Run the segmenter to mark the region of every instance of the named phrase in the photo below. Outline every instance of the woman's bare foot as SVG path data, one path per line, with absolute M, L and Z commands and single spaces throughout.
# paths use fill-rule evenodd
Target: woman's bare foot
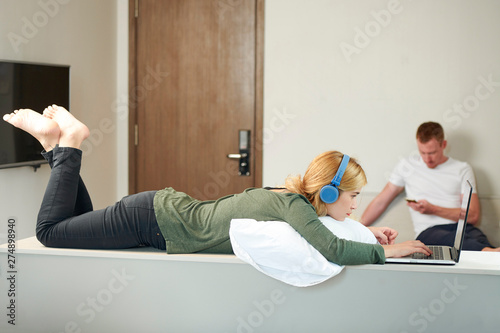
M 89 136 L 89 131 L 88 127 L 75 118 L 75 117 L 64 108 L 56 105 L 53 105 L 48 107 L 44 110 L 43 114 L 46 118 L 54 120 L 59 126 L 61 133 L 59 140 L 59 145 L 62 147 L 67 147 L 80 148 L 81 143 Z
M 4 115 L 3 119 L 14 126 L 23 130 L 30 134 L 38 140 L 46 151 L 50 151 L 59 143 L 60 129 L 56 122 L 43 116 L 39 113 L 29 109 L 19 109 L 21 110 L 16 110 L 12 113 Z

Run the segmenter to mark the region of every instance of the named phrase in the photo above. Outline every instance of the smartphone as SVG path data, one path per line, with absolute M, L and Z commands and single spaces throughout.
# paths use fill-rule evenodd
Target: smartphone
M 417 203 L 417 200 L 408 198 L 406 198 L 407 203 L 408 202 Z

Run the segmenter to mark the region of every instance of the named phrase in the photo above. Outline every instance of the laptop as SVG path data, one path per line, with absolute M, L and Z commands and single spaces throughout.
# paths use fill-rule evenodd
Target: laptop
M 453 247 L 447 246 L 428 246 L 433 252 L 432 256 L 427 256 L 421 253 L 415 253 L 409 256 L 397 258 L 386 258 L 386 263 L 417 264 L 428 264 L 449 265 L 453 265 L 459 262 L 460 254 L 462 247 L 465 234 L 465 228 L 470 205 L 470 200 L 473 189 L 471 183 L 467 180 L 468 191 L 464 193 L 461 206 L 461 212 L 459 221 L 457 223 L 457 229 L 455 237 L 454 245 Z

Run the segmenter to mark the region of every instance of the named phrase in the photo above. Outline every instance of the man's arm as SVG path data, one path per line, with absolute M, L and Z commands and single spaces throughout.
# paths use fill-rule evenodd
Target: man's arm
M 368 226 L 375 222 L 380 216 L 387 208 L 397 195 L 401 193 L 404 189 L 404 187 L 400 187 L 388 182 L 384 188 L 370 203 L 365 210 L 361 218 L 361 223 Z
M 447 219 L 458 222 L 460 216 L 461 208 L 446 208 L 439 206 L 431 204 L 426 200 L 420 200 L 415 203 L 407 203 L 408 206 L 422 214 L 435 215 Z M 480 215 L 480 205 L 477 193 L 473 193 L 471 197 L 471 201 L 468 215 L 467 222 L 474 225 L 479 221 Z

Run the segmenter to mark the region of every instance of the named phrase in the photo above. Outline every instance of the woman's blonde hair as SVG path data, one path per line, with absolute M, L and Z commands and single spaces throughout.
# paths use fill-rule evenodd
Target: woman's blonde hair
M 289 176 L 285 181 L 285 187 L 291 192 L 300 194 L 306 197 L 315 208 L 318 216 L 325 216 L 327 212 L 326 205 L 320 198 L 320 191 L 323 186 L 330 184 L 338 169 L 344 155 L 343 153 L 336 151 L 328 151 L 314 158 L 308 167 L 303 177 L 299 176 Z M 347 166 L 338 188 L 341 191 L 353 191 L 361 188 L 366 185 L 367 179 L 363 169 L 354 158 L 350 158 L 349 162 Z

